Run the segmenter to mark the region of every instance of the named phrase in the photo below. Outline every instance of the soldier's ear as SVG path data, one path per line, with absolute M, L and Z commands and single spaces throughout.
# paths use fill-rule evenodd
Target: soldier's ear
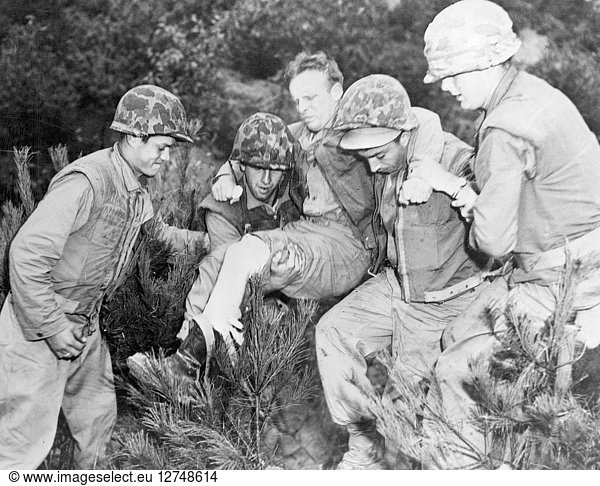
M 134 135 L 127 134 L 125 138 L 126 138 L 126 143 L 130 146 L 134 148 L 136 148 L 145 143 L 143 139 L 144 138 L 134 136 Z
M 400 143 L 403 147 L 407 147 L 409 143 L 411 134 L 410 132 L 402 131 L 402 132 L 398 138 L 398 143 Z
M 343 88 L 340 82 L 336 83 L 332 86 L 330 91 L 335 100 L 335 101 L 339 101 L 342 97 L 343 93 Z

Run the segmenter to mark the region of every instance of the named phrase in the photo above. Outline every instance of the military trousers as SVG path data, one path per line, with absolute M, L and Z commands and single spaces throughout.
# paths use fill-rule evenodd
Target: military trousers
M 354 235 L 349 226 L 321 217 L 315 217 L 292 222 L 280 229 L 252 233 L 265 242 L 269 247 L 271 255 L 281 250 L 289 243 L 295 243 L 304 251 L 306 258 L 300 276 L 280 291 L 291 298 L 314 299 L 345 295 L 363 281 L 370 265 L 370 253 Z
M 517 322 L 521 336 L 525 330 L 536 333 L 544 327 L 544 323 L 555 310 L 560 291 L 560 284 L 544 285 L 529 283 L 518 283 L 510 288 L 506 278 L 498 278 L 493 283 L 470 308 L 467 315 L 460 316 L 448 328 L 445 338 L 447 347 L 437 361 L 434 375 L 439 386 L 429 396 L 429 405 L 432 409 L 441 406 L 445 415 L 456 431 L 453 445 L 445 455 L 446 461 L 433 467 L 454 468 L 467 468 L 480 467 L 479 459 L 494 446 L 473 420 L 473 410 L 478 405 L 466 386 L 473 374 L 471 370 L 474 362 L 487 359 L 501 346 L 498 336 L 507 329 L 503 313 L 509 301 L 515 306 L 516 311 L 525 317 Z M 588 327 L 590 322 L 595 328 L 600 320 L 600 295 L 593 296 L 580 293 L 575 297 L 574 308 L 577 312 L 574 326 L 568 326 L 573 340 L 582 338 L 581 330 L 577 335 L 577 329 Z M 594 346 L 594 355 L 589 349 L 585 351 L 586 364 L 598 367 L 596 352 L 599 348 Z M 490 315 L 491 310 L 497 317 L 492 330 L 485 315 Z
M 74 464 L 77 469 L 92 469 L 104 454 L 116 420 L 116 404 L 111 363 L 108 348 L 100 334 L 97 322 L 81 354 L 73 360 L 57 359 L 44 340 L 34 341 L 25 340 L 11 304 L 11 295 L 9 294 L 0 313 L 0 469 L 36 469 L 44 460 L 52 446 L 61 407 L 75 442 Z
M 439 303 L 408 303 L 403 300 L 400 286 L 392 269 L 386 268 L 376 276 L 366 281 L 325 314 L 316 326 L 316 348 L 319 370 L 327 404 L 334 422 L 343 425 L 361 422 L 372 418 L 361 389 L 368 389 L 372 386 L 366 375 L 367 369 L 366 357 L 390 346 L 397 365 L 418 380 L 428 375 L 441 352 L 441 337 L 448 324 L 467 308 L 489 284 L 486 280 L 477 287 L 453 299 Z

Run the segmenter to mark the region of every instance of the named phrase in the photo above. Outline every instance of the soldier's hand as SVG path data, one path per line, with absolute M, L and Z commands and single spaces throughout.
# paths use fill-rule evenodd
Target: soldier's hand
M 424 203 L 428 201 L 433 191 L 433 189 L 430 184 L 419 178 L 410 178 L 403 182 L 398 198 L 398 202 L 403 205 Z
M 220 317 L 210 317 L 209 320 L 214 330 L 220 334 L 223 339 L 232 365 L 235 366 L 237 362 L 237 352 L 234 342 L 241 346 L 244 340 L 243 333 L 243 325 L 237 318 L 233 317 L 224 318 Z
M 240 322 L 241 314 L 238 308 L 235 314 L 233 314 L 227 309 L 225 309 L 221 306 L 216 306 L 212 311 L 207 308 L 205 308 L 203 315 L 208 321 L 214 330 L 220 334 L 226 343 L 228 347 L 233 347 L 233 343 L 232 340 L 241 345 L 243 341 L 243 324 Z
M 461 216 L 468 222 L 471 222 L 473 219 L 473 208 L 478 196 L 476 192 L 467 185 L 462 188 L 458 193 L 454 201 L 452 201 L 451 205 L 460 209 Z
M 58 359 L 72 359 L 78 356 L 83 350 L 88 339 L 82 335 L 82 330 L 81 325 L 71 323 L 68 328 L 46 339 L 47 344 Z
M 231 200 L 236 198 L 236 192 L 240 191 L 235 187 L 238 187 L 235 180 L 233 176 L 225 174 L 219 177 L 215 180 L 212 186 L 212 194 L 215 200 L 222 202 Z M 242 194 L 237 194 L 237 200 L 241 195 Z
M 276 252 L 271 259 L 270 270 L 270 281 L 267 287 L 270 290 L 278 290 L 286 287 L 298 279 L 304 270 L 306 263 L 306 255 L 302 248 L 292 242 L 281 250 Z
M 421 159 L 410 163 L 408 178 L 419 178 L 426 182 L 436 191 L 444 192 L 447 194 L 452 194 L 456 187 L 459 178 L 446 170 L 437 162 L 431 159 Z

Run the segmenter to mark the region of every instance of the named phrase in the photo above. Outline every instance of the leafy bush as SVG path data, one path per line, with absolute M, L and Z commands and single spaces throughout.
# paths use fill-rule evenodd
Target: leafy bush
M 0 41 L 0 84 L 5 87 L 0 94 L 0 110 L 5 121 L 0 127 L 0 141 L 4 149 L 28 144 L 35 154 L 36 178 L 46 185 L 50 174 L 46 147 L 60 143 L 67 143 L 74 156 L 81 152 L 88 153 L 109 144 L 112 138 L 108 128 L 118 101 L 125 91 L 142 82 L 155 82 L 183 96 L 190 118 L 199 118 L 213 131 L 219 112 L 218 77 L 214 75 L 213 44 L 218 41 L 203 27 L 214 20 L 216 9 L 226 6 L 228 2 L 210 2 L 146 0 L 91 2 L 55 0 L 56 11 L 38 3 L 32 4 L 25 19 L 23 10 L 12 10 L 7 13 L 16 17 Z

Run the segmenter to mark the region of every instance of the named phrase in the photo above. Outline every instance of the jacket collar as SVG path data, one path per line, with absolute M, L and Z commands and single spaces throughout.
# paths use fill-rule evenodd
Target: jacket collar
M 114 145 L 111 151 L 111 160 L 116 168 L 122 176 L 124 184 L 128 192 L 133 192 L 144 189 L 147 184 L 147 178 L 143 176 L 138 180 L 130 166 L 124 158 L 117 142 Z
M 307 125 L 303 123 L 302 129 L 296 138 L 300 145 L 305 150 L 311 145 L 315 142 L 324 138 L 332 131 L 333 122 L 337 111 L 337 107 L 331 116 L 322 129 L 318 132 L 313 132 L 308 129 Z
M 488 113 L 494 109 L 500 102 L 503 99 L 518 73 L 519 71 L 513 66 L 511 64 L 496 87 L 486 101 L 486 102 L 482 110 L 486 113 Z
M 491 92 L 483 106 L 480 110 L 480 114 L 475 123 L 476 129 L 475 134 L 475 147 L 478 147 L 478 134 L 488 113 L 490 112 L 502 101 L 519 72 L 513 65 L 510 65 L 494 90 Z

